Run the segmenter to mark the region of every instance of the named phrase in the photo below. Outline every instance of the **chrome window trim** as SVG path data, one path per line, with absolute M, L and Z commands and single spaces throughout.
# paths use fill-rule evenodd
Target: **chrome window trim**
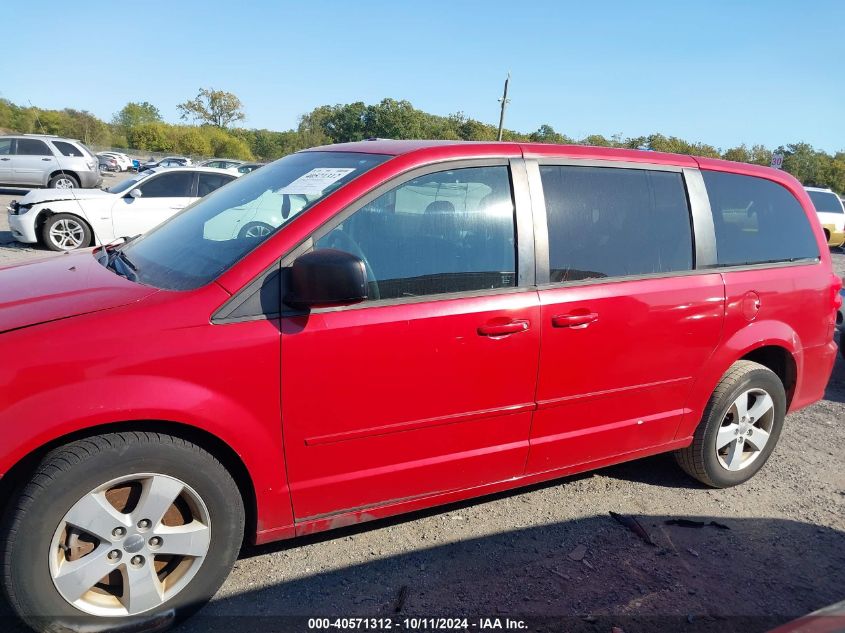
M 697 169 L 688 168 L 683 170 L 683 175 L 686 186 L 688 201 L 692 218 L 692 223 L 694 250 L 695 257 L 694 264 L 694 269 L 713 268 L 717 262 L 717 251 L 714 222 L 709 198 L 701 172 Z
M 820 264 L 821 259 L 813 259 L 790 262 L 778 262 L 763 264 L 753 264 L 724 267 L 701 268 L 685 271 L 677 271 L 665 273 L 648 273 L 648 274 L 578 280 L 565 282 L 549 283 L 538 286 L 538 290 L 549 290 L 559 288 L 576 287 L 594 285 L 603 285 L 615 283 L 622 283 L 646 280 L 658 279 L 739 272 L 767 269 L 784 268 L 816 265 Z
M 510 294 L 525 293 L 536 293 L 536 287 L 527 287 L 514 286 L 501 288 L 426 295 L 379 300 L 365 301 L 350 305 L 316 308 L 309 310 L 299 310 L 283 307 L 282 317 L 286 318 L 311 314 L 321 314 L 342 311 L 366 309 L 424 303 L 460 300 Z
M 528 182 L 532 213 L 535 251 L 534 257 L 535 265 L 535 277 L 537 285 L 550 283 L 548 231 L 545 200 L 538 160 L 528 158 L 525 162 L 528 175 Z
M 636 169 L 650 171 L 660 171 L 681 172 L 689 167 L 677 165 L 670 165 L 658 163 L 631 161 L 587 159 L 555 157 L 526 153 L 525 156 L 526 160 L 532 160 L 539 164 L 545 165 L 574 166 L 626 169 Z

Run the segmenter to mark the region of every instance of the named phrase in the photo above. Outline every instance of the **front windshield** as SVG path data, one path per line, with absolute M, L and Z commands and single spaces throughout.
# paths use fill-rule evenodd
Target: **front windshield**
M 314 151 L 293 154 L 244 176 L 217 190 L 140 238 L 129 243 L 122 250 L 135 267 L 137 281 L 156 287 L 177 290 L 193 289 L 208 283 L 267 238 L 316 202 L 362 173 L 387 160 L 389 156 L 359 153 Z
M 104 190 L 110 193 L 117 194 L 125 192 L 133 188 L 149 176 L 153 172 L 145 171 Z

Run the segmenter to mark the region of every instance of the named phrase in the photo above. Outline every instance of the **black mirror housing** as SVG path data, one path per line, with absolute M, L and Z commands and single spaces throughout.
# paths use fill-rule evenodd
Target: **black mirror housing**
M 357 303 L 368 298 L 368 285 L 365 264 L 360 258 L 347 252 L 334 249 L 318 249 L 302 255 L 295 260 L 291 268 L 290 285 L 291 291 L 285 299 L 286 303 L 299 308 L 321 307 Z

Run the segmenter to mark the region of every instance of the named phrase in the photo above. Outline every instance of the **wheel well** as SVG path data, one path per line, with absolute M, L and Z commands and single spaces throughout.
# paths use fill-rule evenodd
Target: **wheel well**
M 748 360 L 759 363 L 774 372 L 780 379 L 783 384 L 787 399 L 787 410 L 791 402 L 797 378 L 797 369 L 795 361 L 790 352 L 783 347 L 771 345 L 761 347 L 751 351 L 739 360 Z
M 823 230 L 826 240 L 830 240 L 830 231 L 826 228 L 823 229 Z
M 62 174 L 71 176 L 75 179 L 78 184 L 81 184 L 81 180 L 79 176 L 76 172 L 70 170 L 58 169 L 50 173 L 48 180 L 48 184 L 49 186 L 49 181 L 57 175 Z
M 91 238 L 92 244 L 96 244 L 97 238 L 90 223 L 84 218 L 74 213 L 64 211 L 56 212 L 49 208 L 45 208 L 36 216 L 35 225 L 36 235 L 39 240 L 41 240 L 41 235 L 42 227 L 49 217 L 62 213 L 73 216 L 88 227 L 91 234 Z
M 246 467 L 240 458 L 230 446 L 214 435 L 198 428 L 179 423 L 167 421 L 128 421 L 92 427 L 59 437 L 36 449 L 17 462 L 0 480 L 0 511 L 4 510 L 14 492 L 26 483 L 38 464 L 48 452 L 62 445 L 91 436 L 114 432 L 139 431 L 155 432 L 182 438 L 195 444 L 208 452 L 221 462 L 233 478 L 240 492 L 244 504 L 245 516 L 244 544 L 252 543 L 257 530 L 257 504 L 253 483 Z

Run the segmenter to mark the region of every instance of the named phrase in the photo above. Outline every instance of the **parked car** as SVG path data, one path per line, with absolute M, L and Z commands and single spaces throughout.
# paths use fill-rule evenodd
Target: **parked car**
M 101 172 L 105 171 L 116 172 L 120 171 L 120 168 L 116 159 L 112 156 L 107 155 L 103 154 L 97 154 L 98 160 L 99 168 Z
M 236 168 L 245 163 L 244 161 L 232 159 L 211 159 L 202 162 L 197 165 L 200 166 L 222 169 L 229 169 Z
M 177 156 L 173 156 L 157 160 L 151 158 L 150 160 L 140 165 L 139 170 L 140 171 L 152 169 L 158 167 L 180 167 L 191 166 L 191 161 L 189 158 Z
M 77 140 L 45 135 L 25 134 L 27 135 L 0 135 L 0 185 L 23 188 L 38 187 L 60 188 L 97 187 L 102 181 L 97 159 L 84 144 Z
M 836 323 L 840 332 L 839 349 L 841 354 L 845 359 L 845 289 L 840 291 L 840 300 L 836 318 Z
M 827 188 L 805 187 L 812 201 L 824 231 L 829 246 L 838 247 L 845 244 L 845 208 L 842 201 L 834 192 Z
M 54 190 L 32 191 L 18 201 L 13 201 L 8 207 L 8 221 L 13 238 L 22 243 L 39 243 L 54 251 L 66 251 L 88 246 L 107 243 L 118 237 L 142 234 L 195 201 L 234 179 L 232 175 L 208 168 L 155 168 L 143 172 L 104 190 L 99 189 L 64 192 Z
M 0 576 L 13 609 L 39 631 L 78 627 L 159 628 L 202 605 L 223 582 L 244 542 L 263 543 L 483 495 L 663 452 L 674 452 L 683 470 L 711 487 L 742 485 L 765 465 L 778 441 L 786 415 L 821 399 L 835 360 L 834 325 L 842 288 L 808 194 L 789 173 L 753 165 L 655 152 L 547 145 L 376 140 L 317 148 L 292 154 L 224 187 L 142 236 L 123 244 L 0 269 L 0 327 L 5 362 L 0 363 L 0 471 L 16 483 L 0 535 Z M 287 210 L 263 236 L 240 233 L 270 194 Z
M 120 171 L 127 171 L 132 169 L 133 165 L 133 160 L 123 153 L 108 151 L 98 153 L 98 156 L 112 156 L 116 161 Z
M 265 163 L 244 163 L 236 168 L 240 175 L 244 175 L 253 171 L 265 165 Z

